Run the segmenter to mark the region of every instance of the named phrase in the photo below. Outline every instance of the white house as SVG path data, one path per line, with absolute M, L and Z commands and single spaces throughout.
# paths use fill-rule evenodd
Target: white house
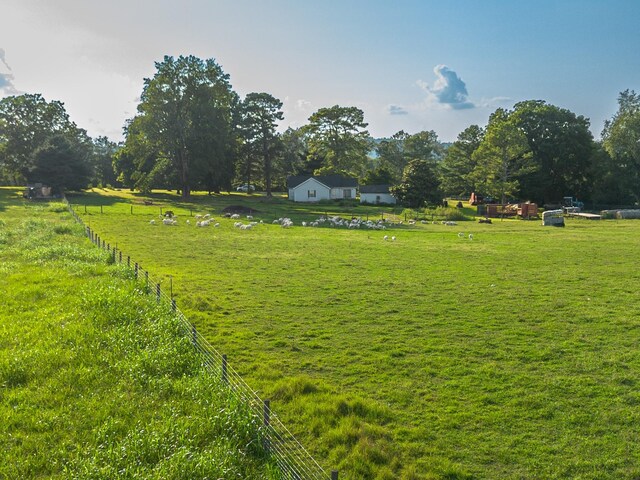
M 365 186 L 360 186 L 360 203 L 379 204 L 396 204 L 397 200 L 389 191 L 389 185 L 369 185 Z
M 338 175 L 317 176 L 305 175 L 303 176 L 293 176 L 287 178 L 288 196 L 289 200 L 297 202 L 317 202 L 322 200 L 355 199 L 357 186 L 357 179 Z

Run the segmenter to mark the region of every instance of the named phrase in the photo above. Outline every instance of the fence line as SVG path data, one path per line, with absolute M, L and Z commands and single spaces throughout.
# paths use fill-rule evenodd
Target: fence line
M 227 357 L 212 346 L 177 307 L 174 299 L 167 294 L 149 273 L 149 271 L 141 268 L 139 262 L 132 262 L 131 257 L 126 255 L 127 266 L 133 270 L 136 281 L 144 281 L 147 293 L 156 297 L 158 303 L 165 302 L 170 306 L 179 322 L 184 336 L 190 339 L 196 352 L 200 355 L 205 368 L 249 408 L 250 414 L 262 422 L 261 430 L 265 444 L 286 479 L 295 480 L 338 480 L 338 471 L 332 471 L 330 477 L 273 412 L 269 400 L 263 400 L 244 380 L 240 375 L 227 361 Z M 100 237 L 94 230 L 86 226 L 69 202 L 65 199 L 69 211 L 78 223 L 84 226 L 87 237 L 98 247 L 109 252 L 114 263 L 123 264 L 123 252 Z

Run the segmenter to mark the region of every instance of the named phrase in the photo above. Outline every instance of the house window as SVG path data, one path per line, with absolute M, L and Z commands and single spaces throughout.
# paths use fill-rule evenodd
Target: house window
M 381 202 L 381 197 L 382 196 L 378 195 L 376 197 L 376 204 L 382 203 Z
M 351 198 L 351 189 L 344 189 L 343 192 L 343 198 Z
M 308 198 L 315 198 L 316 196 L 316 190 L 308 190 Z

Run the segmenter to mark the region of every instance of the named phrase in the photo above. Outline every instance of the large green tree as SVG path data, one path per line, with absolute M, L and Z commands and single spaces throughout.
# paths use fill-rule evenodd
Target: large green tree
M 587 197 L 592 185 L 592 179 L 589 174 L 594 145 L 593 137 L 589 129 L 589 120 L 582 116 L 578 116 L 569 110 L 560 108 L 542 101 L 527 101 L 516 104 L 509 116 L 510 120 L 523 132 L 527 139 L 528 146 L 537 169 L 520 179 L 520 194 L 529 199 L 545 203 L 554 203 L 569 195 L 583 198 Z
M 625 90 L 618 96 L 618 110 L 611 120 L 606 121 L 602 136 L 603 146 L 610 156 L 613 168 L 619 172 L 619 181 L 625 190 L 629 191 L 634 198 L 636 202 L 640 202 L 640 96 L 634 90 Z
M 242 137 L 249 162 L 253 158 L 259 159 L 263 171 L 264 185 L 267 196 L 271 196 L 272 184 L 274 169 L 274 160 L 277 156 L 281 147 L 280 138 L 276 131 L 277 122 L 283 119 L 282 102 L 268 93 L 249 93 L 245 98 L 241 106 L 242 117 L 241 126 Z M 247 184 L 251 183 L 251 168 L 247 168 L 244 179 Z
M 3 177 L 11 183 L 16 184 L 23 183 L 29 179 L 29 174 L 35 167 L 35 152 L 46 143 L 49 138 L 56 135 L 65 135 L 71 140 L 83 143 L 86 139 L 86 132 L 81 130 L 70 120 L 62 102 L 56 101 L 47 101 L 39 94 L 23 94 L 25 95 L 7 97 L 0 99 L 0 168 Z
M 29 172 L 29 183 L 39 182 L 52 187 L 54 193 L 63 193 L 68 190 L 81 190 L 87 187 L 93 173 L 90 158 L 92 152 L 89 144 L 83 144 L 74 140 L 63 134 L 50 136 L 34 153 L 33 169 Z
M 136 121 L 136 135 L 142 135 L 149 148 L 145 150 L 155 152 L 159 165 L 163 168 L 171 168 L 178 180 L 176 187 L 181 188 L 183 197 L 188 197 L 193 186 L 208 183 L 215 190 L 229 188 L 234 172 L 233 163 L 234 159 L 235 139 L 233 124 L 233 115 L 238 103 L 238 99 L 229 82 L 229 77 L 213 59 L 202 60 L 194 56 L 178 57 L 165 56 L 163 62 L 156 62 L 156 72 L 153 78 L 145 79 Z M 172 178 L 171 173 L 166 173 L 165 178 Z
M 103 136 L 92 139 L 93 147 L 92 162 L 94 171 L 93 176 L 93 183 L 98 186 L 116 185 L 117 179 L 113 163 L 115 154 L 118 149 L 118 144 Z
M 401 130 L 389 138 L 382 139 L 376 146 L 376 152 L 378 156 L 378 166 L 390 172 L 394 182 L 399 181 L 402 177 L 403 172 L 408 162 L 404 152 L 404 144 L 409 135 L 405 132 Z
M 510 198 L 519 195 L 520 187 L 520 181 L 523 177 L 536 171 L 538 167 L 531 160 L 532 155 L 525 135 L 504 109 L 499 109 L 491 115 L 483 140 L 473 154 L 473 159 L 476 163 L 474 174 L 476 184 L 481 185 L 483 193 L 500 199 L 503 204 Z
M 296 129 L 289 127 L 280 136 L 281 146 L 280 155 L 276 158 L 277 164 L 276 173 L 277 183 L 281 186 L 285 187 L 287 176 L 294 175 L 299 175 L 305 173 L 313 173 L 316 167 L 313 167 L 307 170 L 308 147 L 306 135 L 302 128 Z
M 484 136 L 484 130 L 480 127 L 476 125 L 471 125 L 458 135 L 457 139 L 447 150 L 443 160 L 440 166 L 442 188 L 445 194 L 455 196 L 465 195 L 466 196 L 477 190 L 475 179 L 473 173 L 476 166 L 476 162 L 473 157 L 473 153 L 477 150 L 481 143 Z
M 442 195 L 439 184 L 439 180 L 434 163 L 423 159 L 414 159 L 409 162 L 404 170 L 402 180 L 399 184 L 391 187 L 390 191 L 402 205 L 412 208 L 419 208 L 429 204 L 439 204 L 442 200 Z
M 369 149 L 369 132 L 365 129 L 368 125 L 364 120 L 364 113 L 356 107 L 342 107 L 337 105 L 329 108 L 322 108 L 310 116 L 309 121 L 303 128 L 308 137 L 309 157 L 321 160 L 322 166 L 317 173 L 343 173 L 359 177 L 363 172 L 366 162 Z

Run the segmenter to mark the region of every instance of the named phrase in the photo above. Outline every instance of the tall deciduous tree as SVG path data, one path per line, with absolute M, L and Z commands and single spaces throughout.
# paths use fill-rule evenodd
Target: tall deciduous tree
M 52 187 L 55 193 L 63 193 L 68 190 L 81 190 L 87 187 L 93 173 L 90 161 L 91 149 L 89 144 L 82 144 L 62 134 L 50 136 L 34 153 L 34 161 L 33 168 L 29 173 L 29 182 L 39 182 Z
M 409 135 L 405 132 L 401 130 L 393 135 L 392 137 L 381 140 L 376 146 L 376 150 L 379 160 L 379 166 L 390 172 L 394 181 L 399 181 L 402 177 L 403 172 L 408 162 L 404 152 L 404 144 Z
M 188 197 L 193 186 L 204 183 L 207 176 L 215 189 L 230 186 L 233 173 L 233 150 L 235 146 L 232 115 L 239 101 L 229 82 L 229 77 L 213 59 L 202 60 L 194 56 L 178 57 L 165 56 L 163 61 L 156 63 L 156 73 L 152 79 L 146 79 L 138 110 L 137 133 L 144 136 L 152 151 L 156 152 L 159 160 L 167 159 L 166 165 L 173 169 L 178 179 L 183 197 Z
M 249 155 L 258 157 L 262 166 L 264 177 L 265 189 L 267 196 L 271 196 L 274 160 L 281 146 L 280 140 L 276 130 L 277 122 L 283 119 L 282 102 L 268 93 L 250 93 L 245 98 L 241 105 L 242 117 L 241 130 L 243 139 L 247 147 Z M 245 178 L 247 185 L 251 183 L 249 175 Z
M 360 176 L 363 171 L 369 149 L 369 134 L 366 129 L 368 125 L 364 120 L 364 113 L 356 107 L 342 107 L 337 105 L 329 108 L 321 108 L 309 117 L 309 124 L 303 127 L 308 136 L 309 158 L 318 158 L 322 160 L 322 167 L 318 173 L 344 173 L 356 176 Z
M 35 152 L 46 143 L 51 136 L 62 134 L 66 135 L 71 139 L 76 139 L 87 134 L 77 128 L 75 124 L 71 122 L 62 102 L 56 101 L 47 102 L 40 94 L 23 94 L 25 95 L 6 97 L 0 100 L 0 169 L 5 177 L 12 183 L 24 183 L 35 166 Z
M 593 137 L 589 129 L 589 121 L 585 117 L 576 115 L 572 112 L 547 103 L 543 101 L 527 101 L 516 104 L 509 116 L 510 120 L 525 134 L 532 157 L 532 162 L 538 166 L 536 170 L 521 178 L 520 187 L 521 195 L 539 202 L 554 203 L 568 195 L 586 198 L 592 185 L 592 179 L 589 174 L 594 145 Z
M 481 144 L 484 134 L 484 130 L 480 127 L 476 125 L 471 125 L 458 135 L 457 139 L 447 150 L 443 160 L 440 166 L 442 187 L 445 194 L 457 196 L 462 195 L 468 195 L 477 190 L 473 174 L 476 164 L 473 154 Z
M 531 155 L 526 136 L 509 117 L 508 112 L 499 108 L 490 118 L 485 135 L 480 145 L 473 155 L 473 159 L 477 164 L 474 173 L 477 183 L 483 185 L 483 193 L 499 198 L 503 204 L 511 197 L 519 193 L 520 181 L 522 177 L 535 171 L 538 167 L 531 160 Z
M 277 158 L 277 167 L 276 169 L 277 181 L 280 186 L 285 186 L 287 176 L 307 173 L 306 168 L 307 164 L 308 148 L 306 136 L 302 129 L 287 128 L 280 136 L 282 146 L 280 154 Z M 312 168 L 308 173 L 314 173 Z
M 622 173 L 620 180 L 633 195 L 636 202 L 640 202 L 640 96 L 634 90 L 625 90 L 618 96 L 618 110 L 614 115 L 612 119 L 606 122 L 602 135 L 603 146 L 610 156 L 616 169 Z
M 390 192 L 394 195 L 401 204 L 411 208 L 418 208 L 422 207 L 426 204 L 439 204 L 442 200 L 442 194 L 439 187 L 439 181 L 434 163 L 423 159 L 416 159 L 410 161 L 404 170 L 401 183 L 390 188 Z
M 104 136 L 101 136 L 92 140 L 93 144 L 93 151 L 92 160 L 94 171 L 93 180 L 94 184 L 100 186 L 115 185 L 117 180 L 113 164 L 114 156 L 118 149 L 118 145 Z
M 392 175 L 395 181 L 400 180 L 404 172 L 405 167 L 413 160 L 424 160 L 432 164 L 440 158 L 443 150 L 434 131 L 422 131 L 412 135 L 408 134 L 403 131 L 399 131 L 390 138 L 381 140 L 375 148 L 379 158 L 378 165 L 389 171 Z

